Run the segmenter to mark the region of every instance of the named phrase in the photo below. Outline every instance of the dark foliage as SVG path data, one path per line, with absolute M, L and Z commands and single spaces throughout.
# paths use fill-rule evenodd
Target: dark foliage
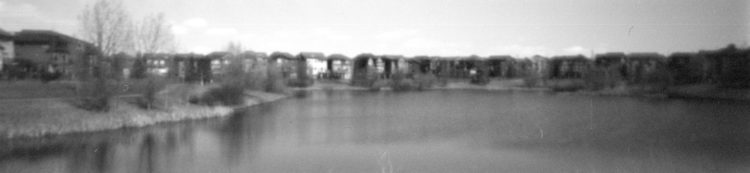
M 41 73 L 40 78 L 41 81 L 45 83 L 59 79 L 64 75 L 60 72 L 48 72 L 44 71 L 46 72 Z
M 212 106 L 219 105 L 239 105 L 244 103 L 244 90 L 241 86 L 233 85 L 223 85 L 212 89 L 202 95 L 198 98 L 191 98 L 190 102 L 195 104 L 199 104 Z
M 155 77 L 148 77 L 146 80 L 146 84 L 141 98 L 137 101 L 137 105 L 142 108 L 145 109 L 158 109 L 163 107 L 165 105 L 161 105 L 159 101 L 158 92 L 162 90 L 165 86 L 166 85 L 163 79 L 162 79 Z
M 133 63 L 131 70 L 130 78 L 137 79 L 142 79 L 147 77 L 147 71 L 146 62 L 145 58 L 136 58 L 134 62 Z

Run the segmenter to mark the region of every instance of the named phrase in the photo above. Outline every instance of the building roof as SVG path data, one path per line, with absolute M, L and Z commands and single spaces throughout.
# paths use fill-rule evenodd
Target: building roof
M 214 51 L 216 52 L 212 52 L 207 55 L 206 54 L 206 58 L 213 59 L 224 59 L 230 57 L 231 53 L 230 53 L 226 51 Z
M 597 54 L 596 53 L 595 58 L 622 58 L 626 57 L 626 54 L 622 52 L 606 52 L 608 53 L 601 54 Z
M 639 53 L 632 53 L 628 54 L 628 59 L 662 59 L 666 57 L 658 53 L 652 52 L 641 52 Z
M 50 30 L 23 30 L 19 32 L 14 36 L 14 40 L 16 43 L 25 44 L 44 43 L 55 42 L 65 42 L 70 43 L 68 42 L 88 43 L 84 41 L 64 34 L 63 34 Z
M 359 59 L 372 58 L 376 58 L 376 56 L 370 53 L 364 53 L 360 54 L 354 57 L 356 58 L 353 59 Z
M 381 58 L 392 60 L 404 59 L 405 57 L 402 55 L 381 55 Z
M 342 54 L 332 54 L 327 57 L 330 60 L 349 60 L 350 58 Z
M 508 55 L 492 55 L 487 58 L 489 59 L 507 59 L 511 60 L 514 59 L 512 56 Z
M 563 56 L 553 56 L 551 59 L 551 60 L 556 61 L 566 60 L 575 61 L 589 61 L 589 59 L 588 59 L 582 55 L 565 55 Z
M 12 40 L 13 38 L 13 34 L 4 30 L 1 27 L 0 30 L 0 40 Z
M 270 54 L 269 58 L 274 59 L 278 59 L 278 58 L 291 60 L 296 59 L 292 54 L 285 52 L 281 52 L 277 51 Z
M 301 52 L 297 55 L 302 58 L 309 59 L 325 60 L 326 58 L 324 54 L 320 52 Z
M 675 52 L 671 54 L 670 53 L 669 57 L 691 57 L 698 56 L 698 53 L 692 52 Z

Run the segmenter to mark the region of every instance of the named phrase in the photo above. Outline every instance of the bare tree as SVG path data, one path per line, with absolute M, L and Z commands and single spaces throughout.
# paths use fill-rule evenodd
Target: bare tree
M 175 49 L 174 41 L 174 37 L 169 30 L 171 26 L 167 24 L 162 13 L 159 14 L 147 16 L 143 18 L 140 22 L 135 25 L 134 29 L 133 46 L 134 50 L 138 53 L 149 53 L 170 52 Z
M 81 23 L 83 38 L 92 43 L 102 51 L 103 55 L 108 56 L 118 52 L 125 51 L 130 46 L 131 30 L 132 23 L 129 16 L 120 0 L 97 0 L 92 4 L 88 4 L 85 8 L 83 12 L 79 17 Z
M 241 43 L 239 42 L 229 42 L 228 46 L 227 47 L 226 51 L 233 55 L 238 55 L 243 52 L 243 48 L 244 49 Z

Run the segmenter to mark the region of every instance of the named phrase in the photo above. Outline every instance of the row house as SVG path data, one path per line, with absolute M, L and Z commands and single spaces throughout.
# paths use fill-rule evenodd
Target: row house
M 582 78 L 584 74 L 589 70 L 589 66 L 590 60 L 581 55 L 577 55 L 575 56 L 558 56 L 552 57 L 550 61 L 550 65 L 551 71 L 550 78 L 567 79 L 578 79 Z
M 0 29 L 0 71 L 4 70 L 3 69 L 4 64 L 8 62 L 13 59 L 14 55 L 13 35 L 10 33 L 2 29 Z
M 344 80 L 346 81 L 351 80 L 352 66 L 350 58 L 342 54 L 330 54 L 326 59 L 326 65 L 327 73 L 322 77 L 325 79 Z
M 52 73 L 60 73 L 66 75 L 71 75 L 74 62 L 84 56 L 87 47 L 94 47 L 91 44 L 73 37 L 58 33 L 54 31 L 46 30 L 22 30 L 13 36 L 14 46 L 15 58 L 20 59 L 24 59 L 38 65 L 37 69 Z
M 627 81 L 631 83 L 638 83 L 643 82 L 647 76 L 654 73 L 659 69 L 666 67 L 666 57 L 660 54 L 656 53 L 631 53 L 627 55 L 626 72 L 625 76 Z

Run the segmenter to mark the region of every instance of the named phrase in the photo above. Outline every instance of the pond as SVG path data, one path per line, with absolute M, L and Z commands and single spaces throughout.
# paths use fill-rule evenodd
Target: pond
M 448 91 L 399 92 L 335 91 L 315 91 L 300 97 L 238 110 L 234 115 L 220 118 L 163 124 L 144 128 L 131 128 L 102 132 L 74 134 L 41 138 L 0 141 L 0 172 L 298 172 L 746 172 L 750 171 L 750 106 L 745 102 L 659 99 L 591 96 L 524 91 L 497 91 L 453 90 Z

